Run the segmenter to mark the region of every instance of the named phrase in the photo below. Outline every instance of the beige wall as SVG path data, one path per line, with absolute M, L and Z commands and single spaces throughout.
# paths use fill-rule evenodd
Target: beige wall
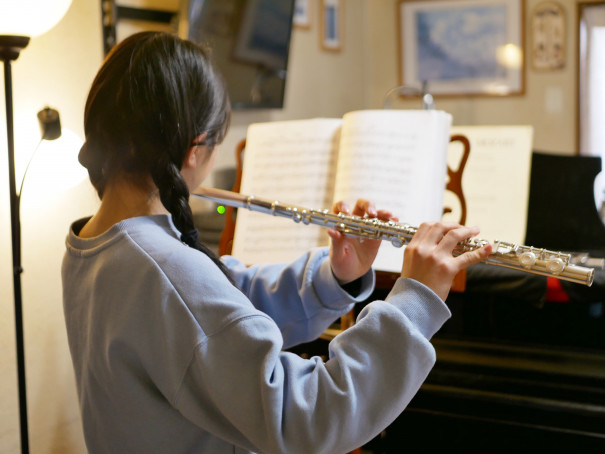
M 70 220 L 93 212 L 97 202 L 88 185 L 84 184 L 67 192 L 57 193 L 51 180 L 43 187 L 32 178 L 26 184 L 22 205 L 23 243 L 23 287 L 30 422 L 31 452 L 36 453 L 84 453 L 73 377 L 62 318 L 61 295 L 59 276 L 64 237 Z M 232 166 L 234 145 L 245 136 L 247 125 L 252 122 L 325 116 L 340 116 L 351 109 L 381 108 L 385 92 L 397 84 L 396 0 L 346 0 L 344 12 L 345 38 L 342 51 L 337 53 L 326 52 L 319 47 L 318 0 L 311 0 L 313 24 L 310 30 L 295 29 L 292 39 L 290 69 L 284 109 L 259 112 L 236 112 L 218 163 L 219 167 Z M 34 39 L 13 66 L 15 115 L 18 129 L 18 152 L 23 162 L 39 137 L 35 115 L 46 103 L 61 111 L 63 126 L 81 135 L 83 107 L 88 88 L 102 59 L 100 8 L 98 0 L 74 0 L 64 19 L 50 32 Z M 525 96 L 506 98 L 474 98 L 437 101 L 437 107 L 452 113 L 456 124 L 489 124 L 526 123 L 535 125 L 535 148 L 562 153 L 575 153 L 576 0 L 559 0 L 566 10 L 568 21 L 568 63 L 564 70 L 542 73 L 527 69 L 527 88 Z M 3 107 L 0 112 L 0 239 L 0 411 L 0 453 L 15 453 L 19 451 L 12 284 L 6 155 L 5 118 Z M 419 101 L 393 105 L 402 108 L 419 108 Z M 44 170 L 33 167 L 31 175 L 43 180 Z M 527 0 L 527 11 L 531 10 L 539 0 Z

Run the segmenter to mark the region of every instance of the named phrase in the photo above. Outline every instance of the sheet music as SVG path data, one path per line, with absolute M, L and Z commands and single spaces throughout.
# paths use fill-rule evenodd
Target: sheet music
M 352 203 L 360 197 L 374 201 L 377 207 L 392 211 L 401 221 L 418 226 L 421 222 L 440 220 L 443 212 L 443 200 L 446 181 L 446 157 L 450 134 L 451 116 L 445 112 L 424 110 L 367 110 L 347 113 L 344 117 L 334 196 L 334 200 L 347 200 Z M 403 251 L 387 243 L 383 243 L 374 267 L 380 270 L 399 272 L 403 261 Z
M 248 129 L 241 193 L 262 198 L 274 198 L 284 203 L 315 209 L 330 209 L 335 201 L 345 200 L 352 204 L 359 198 L 374 200 L 377 207 L 390 210 L 403 221 L 413 225 L 441 218 L 446 174 L 446 157 L 451 115 L 438 111 L 411 111 L 379 110 L 350 112 L 342 119 L 314 119 L 252 124 Z M 326 229 L 315 226 L 301 226 L 288 219 L 273 217 L 239 208 L 237 218 L 233 250 L 233 255 L 250 264 L 254 263 L 291 261 L 312 247 L 329 244 Z M 375 264 L 376 269 L 400 272 L 403 257 L 402 250 L 385 243 Z
M 450 133 L 464 135 L 469 139 L 471 147 L 470 155 L 462 176 L 462 187 L 467 206 L 467 216 L 466 225 L 479 226 L 481 230 L 480 237 L 489 241 L 500 240 L 523 244 L 525 239 L 528 207 L 533 136 L 533 127 L 525 125 L 514 125 L 510 126 L 453 126 Z M 454 196 L 448 191 L 446 195 L 446 203 L 458 204 Z
M 248 130 L 244 155 L 244 171 L 242 176 L 241 193 L 262 198 L 273 198 L 282 202 L 316 209 L 331 208 L 333 192 L 335 167 L 338 151 L 338 143 L 342 119 L 311 119 L 305 120 L 252 124 Z M 301 226 L 288 219 L 274 217 L 244 209 L 238 209 L 233 249 L 233 255 L 246 263 L 285 262 L 293 260 L 312 247 L 329 244 L 326 230 L 314 225 Z

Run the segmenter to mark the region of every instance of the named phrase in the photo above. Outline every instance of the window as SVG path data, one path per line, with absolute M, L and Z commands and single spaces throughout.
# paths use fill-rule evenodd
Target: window
M 601 4 L 584 4 L 581 8 L 579 46 L 580 63 L 579 68 L 579 94 L 580 110 L 579 114 L 580 134 L 580 155 L 590 155 L 605 156 L 605 3 Z
M 580 17 L 579 38 L 579 127 L 579 154 L 589 156 L 600 156 L 605 163 L 605 2 L 580 4 L 579 13 Z M 595 203 L 602 214 L 605 207 L 605 172 L 601 172 L 595 182 Z

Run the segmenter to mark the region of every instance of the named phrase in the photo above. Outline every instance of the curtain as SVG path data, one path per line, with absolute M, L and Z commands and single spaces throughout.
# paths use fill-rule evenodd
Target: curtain
M 605 157 L 605 2 L 592 5 L 582 5 L 580 23 L 580 70 L 579 74 L 580 102 L 580 154 Z

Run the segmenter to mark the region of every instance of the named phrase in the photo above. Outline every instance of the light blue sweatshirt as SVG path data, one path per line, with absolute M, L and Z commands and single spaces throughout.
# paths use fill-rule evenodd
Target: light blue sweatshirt
M 127 219 L 96 238 L 82 239 L 70 231 L 62 269 L 65 317 L 87 447 L 91 453 L 274 453 L 335 454 L 348 452 L 372 439 L 401 413 L 427 376 L 436 358 L 429 340 L 451 313 L 433 291 L 413 280 L 399 279 L 386 300 L 369 303 L 361 312 L 355 325 L 329 343 L 329 361 L 318 358 L 304 359 L 282 349 L 316 338 L 328 325 L 370 294 L 375 280 L 371 272 L 363 277 L 362 293 L 354 299 L 339 286 L 330 269 L 327 249 L 315 249 L 289 265 L 245 266 L 230 256 L 223 259 L 232 271 L 239 289 L 234 287 L 206 255 L 183 244 L 168 215 Z

